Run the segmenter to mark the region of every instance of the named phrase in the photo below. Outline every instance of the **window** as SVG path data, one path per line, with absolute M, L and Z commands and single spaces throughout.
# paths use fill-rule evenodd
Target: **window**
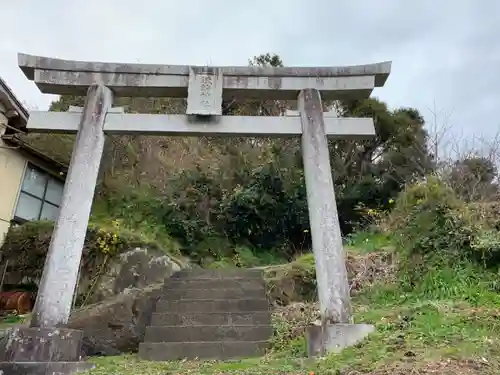
M 47 173 L 40 170 L 28 164 L 25 174 L 20 193 L 15 213 L 15 221 L 46 220 L 56 221 L 59 211 L 59 207 L 61 202 L 64 183 L 52 177 Z

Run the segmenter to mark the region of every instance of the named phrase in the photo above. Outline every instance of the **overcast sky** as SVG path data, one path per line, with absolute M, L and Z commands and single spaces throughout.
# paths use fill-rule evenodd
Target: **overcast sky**
M 438 123 L 448 122 L 458 134 L 493 136 L 500 128 L 500 0 L 424 0 L 414 1 L 392 0 L 257 0 L 248 1 L 208 0 L 175 1 L 171 0 L 88 0 L 75 2 L 66 0 L 0 0 L 0 14 L 2 25 L 0 33 L 0 75 L 29 108 L 46 109 L 53 97 L 41 94 L 32 82 L 27 80 L 17 66 L 17 52 L 69 59 L 99 61 L 181 64 L 246 65 L 249 57 L 267 52 L 277 52 L 288 66 L 317 66 L 361 64 L 393 60 L 392 73 L 385 87 L 374 91 L 374 95 L 388 102 L 390 107 L 409 106 L 418 108 L 430 123 L 433 119 L 430 110 L 438 109 Z

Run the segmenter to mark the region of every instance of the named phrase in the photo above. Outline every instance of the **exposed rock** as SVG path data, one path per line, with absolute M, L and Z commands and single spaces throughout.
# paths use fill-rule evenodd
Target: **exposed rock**
M 106 268 L 106 272 L 102 274 L 91 293 L 92 296 L 90 301 L 95 302 L 107 299 L 112 296 L 120 294 L 127 289 L 136 288 L 142 288 L 152 284 L 163 282 L 167 278 L 181 269 L 178 262 L 160 250 L 136 247 L 135 249 L 121 253 L 120 255 L 110 260 Z
M 145 328 L 149 322 L 161 289 L 164 283 L 159 283 L 140 288 L 126 289 L 121 293 L 107 300 L 73 311 L 67 328 L 79 329 L 84 331 L 83 355 L 115 355 L 126 352 L 137 352 L 139 343 L 144 339 Z

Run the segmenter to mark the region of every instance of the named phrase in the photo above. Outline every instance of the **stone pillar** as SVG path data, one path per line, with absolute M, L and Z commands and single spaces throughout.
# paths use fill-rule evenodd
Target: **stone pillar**
M 50 328 L 65 325 L 68 321 L 77 280 L 79 267 L 98 175 L 105 139 L 103 128 L 106 115 L 112 104 L 112 93 L 107 87 L 98 85 L 91 85 L 88 91 L 79 130 L 77 135 L 63 193 L 60 211 L 50 243 L 31 322 L 32 327 Z
M 351 310 L 350 293 L 345 262 L 346 258 L 343 247 L 333 183 L 327 139 L 325 132 L 324 117 L 321 97 L 319 91 L 315 89 L 304 89 L 299 93 L 298 102 L 302 126 L 302 150 L 313 251 L 315 260 L 318 295 L 322 318 L 321 326 L 312 325 L 306 329 L 306 338 L 309 356 L 323 355 L 328 352 L 339 352 L 344 348 L 356 344 L 374 330 L 374 326 L 363 324 L 351 324 Z
M 91 368 L 93 365 L 80 362 L 82 331 L 63 328 L 67 323 L 69 318 L 76 286 L 81 257 L 85 238 L 105 139 L 103 128 L 106 115 L 112 104 L 112 93 L 106 86 L 92 84 L 89 88 L 79 128 L 63 193 L 60 211 L 51 240 L 37 296 L 30 327 L 14 328 L 9 334 L 8 338 L 0 343 L 0 375 L 5 374 L 14 375 L 71 374 L 79 370 Z
M 316 266 L 317 286 L 321 312 L 325 319 L 332 320 L 336 323 L 349 323 L 351 316 L 350 294 L 345 263 L 345 255 L 343 249 L 332 176 L 327 139 L 325 132 L 322 103 L 319 91 L 314 89 L 305 89 L 300 92 L 298 100 L 302 126 L 302 150 L 312 242 Z

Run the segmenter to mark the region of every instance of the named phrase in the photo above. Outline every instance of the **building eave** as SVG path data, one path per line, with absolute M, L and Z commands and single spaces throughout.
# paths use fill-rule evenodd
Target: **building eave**
M 49 165 L 60 177 L 66 176 L 69 166 L 45 154 L 39 150 L 32 146 L 27 142 L 22 139 L 17 135 L 4 135 L 0 138 L 6 143 L 15 147 L 17 147 L 23 151 L 43 161 Z
M 3 79 L 0 76 L 0 102 L 6 107 L 7 111 L 7 115 L 8 119 L 17 117 L 19 125 L 19 130 L 25 129 L 28 120 L 29 114 L 28 110 L 24 106 L 16 97 L 13 92 Z

